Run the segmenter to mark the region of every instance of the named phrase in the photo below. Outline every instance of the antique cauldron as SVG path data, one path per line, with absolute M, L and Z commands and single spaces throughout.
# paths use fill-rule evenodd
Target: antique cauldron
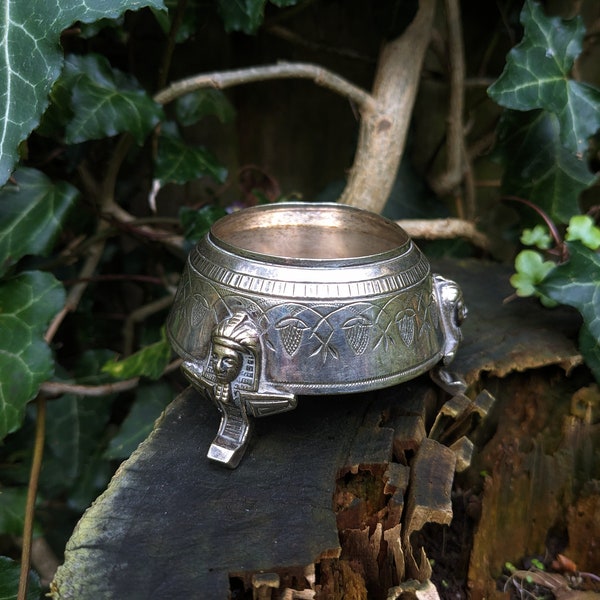
M 381 216 L 345 205 L 295 202 L 257 206 L 229 214 L 215 223 L 208 234 L 190 252 L 167 323 L 167 332 L 174 349 L 183 359 L 182 369 L 193 385 L 213 399 L 222 414 L 220 426 L 207 457 L 231 467 L 237 466 L 249 439 L 250 415 L 256 417 L 294 409 L 297 395 L 334 394 L 366 391 L 390 386 L 417 376 L 437 366 L 448 364 L 453 358 L 461 338 L 460 325 L 466 313 L 459 287 L 453 282 L 431 272 L 429 262 L 401 227 Z

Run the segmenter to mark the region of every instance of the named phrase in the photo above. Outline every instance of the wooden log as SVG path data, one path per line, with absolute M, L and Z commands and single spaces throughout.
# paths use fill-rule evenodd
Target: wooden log
M 272 584 L 278 576 L 282 598 L 310 597 L 318 588 L 327 599 L 386 597 L 386 586 L 398 586 L 407 576 L 425 581 L 429 576 L 424 548 L 412 549 L 410 535 L 428 521 L 447 523 L 451 516 L 448 503 L 457 455 L 447 447 L 423 436 L 437 411 L 438 395 L 427 377 L 385 390 L 343 397 L 303 397 L 293 412 L 256 420 L 248 453 L 234 472 L 208 462 L 205 455 L 220 419 L 213 405 L 191 389 L 183 393 L 167 409 L 150 436 L 120 468 L 107 490 L 84 515 L 66 548 L 64 565 L 60 567 L 52 586 L 55 600 L 178 598 L 229 598 L 233 578 L 242 593 L 252 589 L 265 595 L 268 583 L 252 577 L 261 572 L 268 573 Z M 441 263 L 434 269 L 460 282 L 471 313 L 464 326 L 465 339 L 453 367 L 474 383 L 482 372 L 502 373 L 555 363 L 569 368 L 580 360 L 571 338 L 579 325 L 570 311 L 546 311 L 532 301 L 502 302 L 510 293 L 507 271 L 477 262 Z M 320 562 L 317 576 L 313 567 Z
M 336 474 L 346 456 L 364 411 L 355 409 L 356 398 L 306 399 L 295 412 L 259 421 L 247 457 L 236 470 L 223 469 L 204 458 L 219 420 L 213 405 L 190 389 L 177 398 L 163 415 L 152 434 L 119 470 L 107 490 L 87 511 L 67 545 L 64 565 L 59 569 L 52 587 L 56 598 L 63 600 L 109 599 L 186 598 L 202 597 L 218 599 L 229 597 L 229 573 L 269 571 L 276 567 L 301 569 L 323 557 L 337 557 L 341 551 L 332 500 Z

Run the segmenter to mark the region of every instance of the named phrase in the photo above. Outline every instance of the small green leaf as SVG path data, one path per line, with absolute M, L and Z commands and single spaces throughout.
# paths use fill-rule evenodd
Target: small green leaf
M 502 177 L 502 192 L 507 195 L 513 195 L 528 199 L 549 214 L 555 221 L 567 223 L 571 216 L 580 213 L 579 198 L 581 192 L 593 184 L 596 178 L 589 169 L 586 161 L 565 149 L 560 140 L 558 119 L 551 113 L 539 110 L 522 113 L 515 111 L 505 111 L 498 129 L 498 149 L 505 168 Z
M 538 224 L 532 229 L 525 229 L 522 233 L 520 240 L 523 245 L 535 246 L 540 249 L 547 249 L 551 247 L 552 239 L 546 226 Z
M 62 285 L 50 274 L 39 272 L 25 272 L 18 276 L 0 283 L 0 370 L 0 440 L 22 424 L 25 405 L 36 395 L 41 383 L 52 375 L 54 367 L 51 351 L 42 337 L 49 322 L 64 305 L 65 295 Z
M 233 106 L 222 91 L 210 88 L 204 88 L 184 95 L 176 100 L 175 106 L 177 119 L 179 123 L 185 126 L 193 125 L 206 116 L 215 116 L 223 123 L 231 122 L 235 117 L 235 110 Z
M 164 328 L 161 331 L 161 340 L 145 347 L 128 357 L 122 360 L 111 359 L 102 367 L 102 371 L 118 379 L 127 379 L 140 376 L 144 376 L 153 379 L 157 379 L 161 376 L 171 357 L 171 349 Z
M 208 175 L 218 182 L 223 183 L 228 175 L 225 168 L 221 166 L 210 152 L 201 146 L 189 146 L 180 135 L 175 124 L 166 122 L 161 128 L 161 134 L 159 138 L 158 151 L 155 167 L 155 176 L 162 186 L 167 183 L 183 184 Z
M 48 103 L 48 94 L 62 67 L 63 58 L 60 41 L 62 31 L 77 21 L 84 23 L 90 23 L 101 18 L 116 18 L 129 9 L 133 10 L 148 6 L 160 9 L 164 8 L 162 0 L 105 0 L 95 3 L 78 0 L 63 0 L 51 3 L 46 0 L 14 1 L 5 0 L 2 4 L 3 8 L 0 19 L 0 39 L 3 50 L 0 54 L 0 79 L 2 92 L 0 96 L 0 185 L 5 183 L 18 159 L 18 146 L 38 124 L 40 117 Z
M 111 67 L 107 59 L 100 55 L 90 54 L 85 56 L 69 55 L 66 59 L 63 80 L 60 85 L 70 89 L 70 106 L 73 116 L 66 125 L 66 142 L 72 144 L 116 135 L 125 132 L 131 133 L 140 146 L 148 134 L 163 117 L 162 107 L 155 102 L 131 76 Z
M 555 114 L 560 124 L 560 137 L 563 143 L 571 152 L 581 155 L 587 148 L 589 139 L 600 127 L 600 112 L 597 108 L 600 102 L 600 90 L 581 82 L 569 79 L 575 58 L 580 54 L 585 30 L 580 16 L 568 21 L 555 17 L 547 17 L 541 4 L 532 0 L 526 0 L 521 15 L 524 32 L 523 40 L 508 53 L 505 69 L 499 79 L 487 90 L 491 98 L 504 107 L 522 111 L 544 109 Z
M 4 556 L 0 556 L 0 600 L 16 600 L 19 588 L 20 570 L 20 563 Z M 26 600 L 38 600 L 42 595 L 42 589 L 38 575 L 34 571 L 30 571 L 28 589 L 26 596 Z
M 173 390 L 167 383 L 160 381 L 152 384 L 139 386 L 136 392 L 136 398 L 129 413 L 123 422 L 117 435 L 112 439 L 104 456 L 109 459 L 125 460 L 149 434 L 152 430 L 155 422 L 173 398 Z
M 578 215 L 571 218 L 569 224 L 565 238 L 568 241 L 580 241 L 583 245 L 592 250 L 597 250 L 600 246 L 600 228 L 596 227 L 593 219 L 587 215 Z
M 537 290 L 536 286 L 543 281 L 546 276 L 557 265 L 550 261 L 544 261 L 542 256 L 538 252 L 531 250 L 523 250 L 517 256 L 515 260 L 515 268 L 517 273 L 511 276 L 510 281 L 511 285 L 515 288 L 518 296 L 525 297 L 535 295 Z
M 222 208 L 215 205 L 207 205 L 197 210 L 186 207 L 182 207 L 179 212 L 179 216 L 184 232 L 184 237 L 190 242 L 195 243 L 201 239 L 208 231 L 214 222 L 228 213 Z
M 52 183 L 41 171 L 23 168 L 15 172 L 14 177 L 16 184 L 7 185 L 0 190 L 0 275 L 4 274 L 7 268 L 26 255 L 48 255 L 62 229 L 66 216 L 73 206 L 79 194 L 78 190 L 65 182 Z

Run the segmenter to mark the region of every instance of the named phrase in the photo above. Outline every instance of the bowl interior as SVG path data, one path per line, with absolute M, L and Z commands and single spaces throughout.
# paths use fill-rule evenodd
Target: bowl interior
M 230 214 L 214 224 L 211 230 L 211 237 L 218 244 L 237 251 L 288 259 L 310 259 L 327 260 L 352 259 L 379 255 L 397 249 L 408 242 L 408 235 L 392 222 L 378 215 L 343 205 L 330 204 L 290 203 L 260 206 Z

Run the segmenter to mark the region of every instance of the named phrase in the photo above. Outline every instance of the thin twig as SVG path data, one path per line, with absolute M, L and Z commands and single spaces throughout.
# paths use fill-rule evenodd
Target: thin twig
M 355 61 L 360 61 L 368 63 L 372 63 L 376 62 L 374 58 L 347 48 L 338 48 L 310 40 L 294 32 L 287 28 L 280 25 L 268 25 L 264 27 L 264 31 L 279 38 L 296 45 L 307 48 L 313 51 L 335 55 Z
M 135 325 L 152 315 L 165 309 L 170 307 L 173 301 L 174 289 L 172 295 L 164 296 L 140 307 L 130 313 L 125 322 L 123 328 L 123 352 L 126 357 L 132 352 L 134 340 Z
M 123 274 L 109 274 L 105 275 L 98 275 L 84 279 L 79 277 L 72 280 L 63 280 L 63 285 L 72 285 L 78 283 L 89 283 L 113 281 L 129 281 L 143 283 L 147 283 L 157 285 L 164 286 L 164 281 L 157 277 L 143 275 Z
M 308 63 L 289 63 L 283 62 L 274 65 L 253 67 L 242 69 L 210 73 L 195 76 L 175 82 L 155 95 L 154 100 L 160 104 L 166 104 L 190 92 L 203 88 L 211 87 L 221 89 L 237 85 L 276 79 L 303 78 L 312 80 L 315 84 L 325 87 L 347 98 L 356 104 L 363 110 L 373 110 L 376 106 L 376 101 L 369 93 L 334 73 L 320 66 Z
M 37 396 L 36 407 L 37 405 L 35 440 L 31 470 L 28 486 L 23 532 L 23 544 L 21 556 L 21 562 L 19 583 L 17 600 L 26 600 L 29 578 L 29 572 L 30 568 L 36 498 L 39 479 L 42 463 L 45 435 L 46 413 L 46 398 L 41 394 Z
M 432 188 L 439 196 L 444 195 L 454 190 L 461 181 L 464 173 L 464 159 L 465 151 L 463 115 L 464 111 L 464 86 L 465 72 L 462 30 L 458 0 L 445 0 L 446 18 L 448 37 L 449 87 L 450 92 L 446 144 L 447 151 L 446 160 L 446 167 L 444 172 L 431 178 L 429 182 Z
M 161 65 L 158 70 L 158 89 L 162 89 L 166 84 L 177 39 L 177 35 L 183 23 L 185 13 L 187 5 L 187 0 L 178 0 L 171 23 L 166 46 L 163 56 Z
M 97 385 L 84 385 L 71 383 L 67 382 L 51 381 L 44 382 L 41 386 L 40 390 L 49 397 L 55 397 L 68 393 L 81 396 L 92 397 L 99 397 L 131 390 L 137 388 L 141 377 L 135 377 L 129 379 Z M 182 360 L 178 359 L 171 362 L 164 370 L 161 376 L 167 375 L 177 369 L 181 364 Z

